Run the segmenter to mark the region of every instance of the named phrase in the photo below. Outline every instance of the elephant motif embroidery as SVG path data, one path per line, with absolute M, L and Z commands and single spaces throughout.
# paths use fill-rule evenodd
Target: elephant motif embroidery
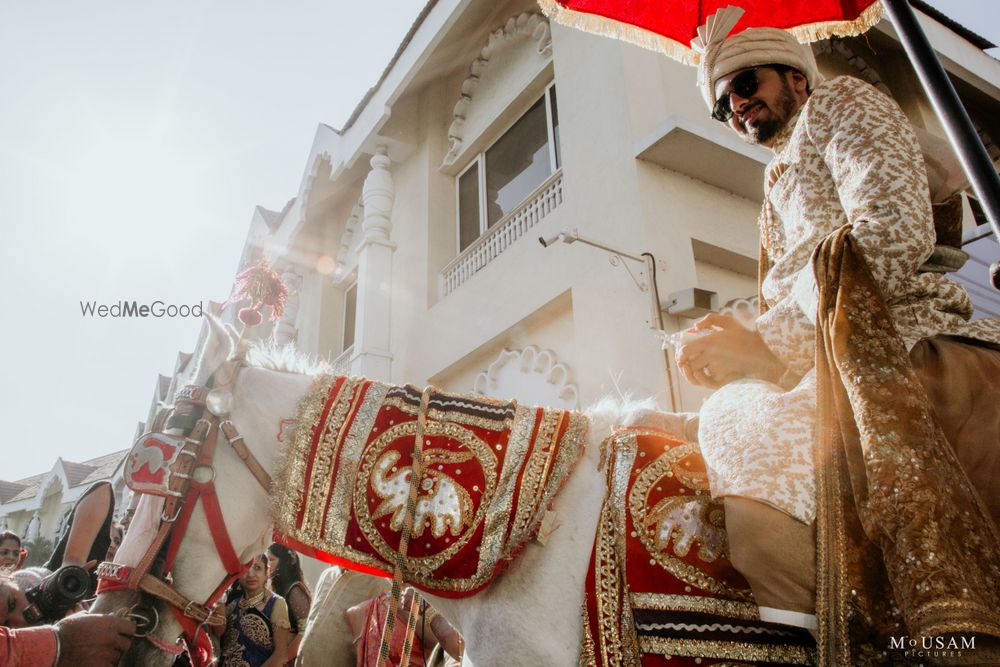
M 412 536 L 419 537 L 428 526 L 434 538 L 441 538 L 449 530 L 452 536 L 458 536 L 471 522 L 474 512 L 473 502 L 469 492 L 444 472 L 426 467 L 415 509 Z M 411 468 L 395 466 L 401 457 L 398 451 L 390 450 L 381 456 L 376 464 L 371 483 L 373 489 L 382 500 L 372 514 L 372 521 L 391 514 L 390 526 L 393 531 L 402 531 L 406 502 L 409 492 Z M 429 449 L 424 454 L 425 462 L 446 463 L 460 463 L 473 457 L 468 453 L 458 454 L 444 450 Z
M 674 552 L 681 557 L 685 557 L 696 542 L 701 544 L 697 557 L 706 562 L 712 562 L 721 556 L 727 557 L 727 536 L 725 530 L 724 511 L 719 503 L 708 498 L 675 496 L 662 500 L 653 507 L 645 517 L 645 527 L 652 532 L 656 548 L 661 551 L 668 551 L 672 539 Z

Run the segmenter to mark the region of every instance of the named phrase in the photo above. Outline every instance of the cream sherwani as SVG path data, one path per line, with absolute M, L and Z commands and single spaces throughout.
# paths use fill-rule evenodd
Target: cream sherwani
M 909 122 L 892 100 L 868 84 L 852 77 L 839 77 L 821 84 L 775 139 L 774 156 L 765 173 L 765 202 L 760 218 L 762 244 L 769 269 L 760 288 L 769 309 L 755 323 L 765 342 L 799 381 L 789 390 L 761 380 L 741 379 L 718 389 L 702 407 L 698 438 L 708 465 L 713 494 L 744 496 L 764 501 L 807 523 L 815 518 L 815 487 L 813 477 L 813 434 L 816 389 L 814 373 L 816 290 L 810 259 L 814 248 L 828 235 L 848 222 L 891 312 L 895 328 L 910 348 L 920 339 L 937 334 L 959 335 L 1000 343 L 1000 320 L 968 321 L 973 309 L 965 289 L 941 274 L 917 272 L 934 248 L 935 237 L 924 161 Z

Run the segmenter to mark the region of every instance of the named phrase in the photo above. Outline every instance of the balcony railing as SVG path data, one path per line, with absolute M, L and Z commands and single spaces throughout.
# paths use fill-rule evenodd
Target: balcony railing
M 354 350 L 353 345 L 346 349 L 336 358 L 330 363 L 331 371 L 333 375 L 349 375 L 350 371 L 350 363 Z
M 442 296 L 448 295 L 496 258 L 552 211 L 562 203 L 562 170 L 557 170 L 528 197 L 521 206 L 499 220 L 496 224 L 449 263 L 442 272 Z

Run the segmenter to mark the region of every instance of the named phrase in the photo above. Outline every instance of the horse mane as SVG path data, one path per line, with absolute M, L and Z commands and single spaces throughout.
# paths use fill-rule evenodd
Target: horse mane
M 316 359 L 300 351 L 292 344 L 278 345 L 270 341 L 259 341 L 251 344 L 247 350 L 246 361 L 249 366 L 267 370 L 311 376 L 332 373 L 332 368 L 328 362 Z

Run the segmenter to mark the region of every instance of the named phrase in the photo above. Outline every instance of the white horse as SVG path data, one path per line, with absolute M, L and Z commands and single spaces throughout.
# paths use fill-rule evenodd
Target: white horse
M 543 547 L 538 541 L 528 545 L 504 574 L 483 592 L 464 599 L 448 599 L 426 594 L 428 601 L 463 635 L 466 645 L 464 665 L 478 667 L 517 665 L 576 666 L 582 639 L 581 615 L 585 578 L 599 512 L 605 493 L 605 481 L 598 469 L 599 444 L 626 415 L 606 407 L 590 414 L 590 427 L 584 456 L 578 463 L 553 503 L 558 525 Z M 252 347 L 235 383 L 230 418 L 264 468 L 273 474 L 284 444 L 278 438 L 281 420 L 295 417 L 299 403 L 311 387 L 314 378 L 303 372 L 303 365 L 290 358 L 280 359 Z M 220 442 L 215 456 L 216 484 L 223 517 L 237 555 L 245 563 L 265 549 L 272 532 L 269 498 L 234 451 Z M 173 568 L 173 584 L 180 593 L 197 602 L 205 601 L 226 576 L 202 509 L 195 510 Z M 174 657 L 153 644 L 172 645 L 181 634 L 181 627 L 164 604 L 157 602 L 159 621 L 152 641 L 137 639 L 122 663 L 156 667 L 169 667 Z M 115 561 L 128 567 L 136 565 L 150 543 L 159 523 L 162 499 L 144 496 Z M 234 353 L 237 343 L 235 332 L 210 316 L 210 331 L 191 382 L 202 386 Z M 92 611 L 109 612 L 131 607 L 139 600 L 136 591 L 121 590 L 101 593 Z

